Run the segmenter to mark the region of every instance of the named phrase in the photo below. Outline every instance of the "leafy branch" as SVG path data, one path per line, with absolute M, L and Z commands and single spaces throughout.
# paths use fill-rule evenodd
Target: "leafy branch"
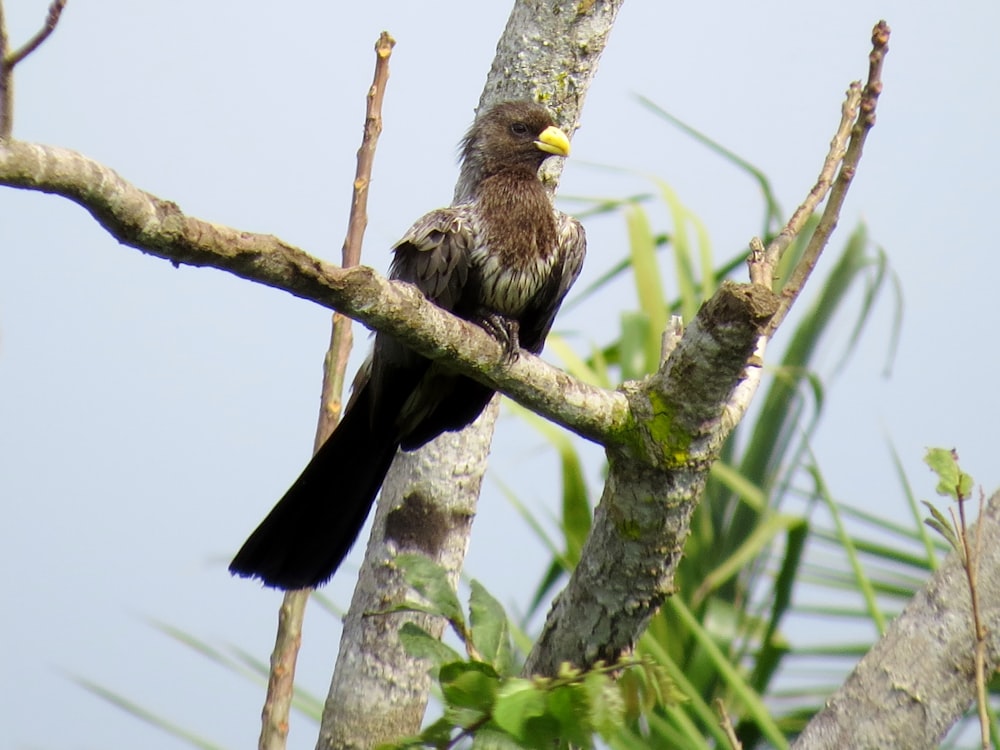
M 975 680 L 981 745 L 984 750 L 990 748 L 990 733 L 991 725 L 987 692 L 987 630 L 981 613 L 980 590 L 978 579 L 982 547 L 982 526 L 977 524 L 972 540 L 966 516 L 965 504 L 973 492 L 974 479 L 960 468 L 957 451 L 931 447 L 925 455 L 924 461 L 938 477 L 937 493 L 954 501 L 958 508 L 957 515 L 954 506 L 949 508 L 950 519 L 928 501 L 922 501 L 932 515 L 924 522 L 943 536 L 958 554 L 965 574 L 970 596 L 973 623 Z M 982 517 L 985 501 L 984 493 L 980 488 L 978 514 Z
M 663 668 L 651 660 L 622 657 L 612 663 L 597 662 L 584 670 L 563 662 L 554 676 L 518 677 L 512 656 L 511 625 L 501 604 L 475 580 L 470 583 L 469 615 L 467 619 L 445 570 L 424 556 L 406 553 L 394 559 L 406 580 L 422 598 L 401 603 L 391 610 L 421 612 L 443 616 L 464 647 L 467 658 L 411 622 L 400 627 L 400 639 L 410 656 L 428 661 L 444 702 L 443 715 L 418 734 L 382 748 L 436 747 L 449 749 L 465 738 L 475 736 L 479 742 L 488 740 L 503 746 L 545 749 L 577 747 L 593 749 L 595 733 L 607 741 L 618 735 L 625 722 L 633 722 L 656 706 L 674 705 L 685 698 Z

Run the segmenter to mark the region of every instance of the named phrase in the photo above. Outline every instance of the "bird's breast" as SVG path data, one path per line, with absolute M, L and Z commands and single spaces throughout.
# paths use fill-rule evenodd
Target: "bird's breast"
M 475 248 L 472 252 L 470 259 L 479 290 L 481 305 L 509 317 L 518 317 L 543 288 L 552 271 L 556 258 L 555 248 L 519 247 L 505 247 L 503 242 L 498 247 L 487 241 Z

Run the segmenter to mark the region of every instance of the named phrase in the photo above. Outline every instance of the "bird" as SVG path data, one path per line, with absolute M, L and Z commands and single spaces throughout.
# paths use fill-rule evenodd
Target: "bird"
M 516 359 L 521 348 L 538 355 L 564 298 L 581 270 L 586 250 L 585 230 L 577 220 L 555 209 L 538 172 L 545 159 L 569 155 L 570 142 L 545 105 L 515 99 L 482 109 L 460 144 L 460 175 L 452 204 L 423 215 L 394 246 L 389 278 L 413 284 L 432 302 L 456 316 L 480 325 L 500 343 L 506 361 Z M 376 333 L 371 353 L 359 371 L 341 421 L 289 489 L 243 545 L 228 568 L 233 575 L 259 579 L 267 586 L 288 590 L 319 587 L 333 575 L 358 537 L 397 450 L 413 451 L 444 432 L 462 429 L 476 419 L 494 395 L 493 389 L 419 355 L 388 334 Z

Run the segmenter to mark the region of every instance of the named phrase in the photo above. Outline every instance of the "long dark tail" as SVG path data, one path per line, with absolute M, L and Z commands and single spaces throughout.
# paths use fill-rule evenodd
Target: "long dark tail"
M 240 576 L 259 578 L 268 586 L 289 590 L 318 586 L 331 577 L 356 540 L 396 452 L 399 438 L 393 434 L 393 424 L 373 425 L 371 419 L 372 388 L 367 383 L 356 397 L 335 431 L 315 455 L 296 481 L 244 544 L 231 563 L 229 571 Z

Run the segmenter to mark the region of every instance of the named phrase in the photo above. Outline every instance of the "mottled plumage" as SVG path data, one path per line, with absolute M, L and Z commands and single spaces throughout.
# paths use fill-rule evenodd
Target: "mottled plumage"
M 581 269 L 585 251 L 585 235 L 578 221 L 554 210 L 537 173 L 546 157 L 567 154 L 569 143 L 544 107 L 530 102 L 506 102 L 487 111 L 473 125 L 462 144 L 462 171 L 454 205 L 424 215 L 395 246 L 390 277 L 415 284 L 432 302 L 458 316 L 478 323 L 498 338 L 511 357 L 520 345 L 532 353 L 540 352 L 562 300 Z M 354 392 L 340 424 L 278 504 L 246 542 L 229 567 L 234 574 L 260 578 L 267 585 L 288 589 L 320 585 L 333 574 L 359 533 L 397 448 L 413 451 L 446 430 L 462 429 L 477 417 L 493 395 L 492 389 L 412 352 L 389 335 L 377 333 L 372 354 L 355 379 Z

